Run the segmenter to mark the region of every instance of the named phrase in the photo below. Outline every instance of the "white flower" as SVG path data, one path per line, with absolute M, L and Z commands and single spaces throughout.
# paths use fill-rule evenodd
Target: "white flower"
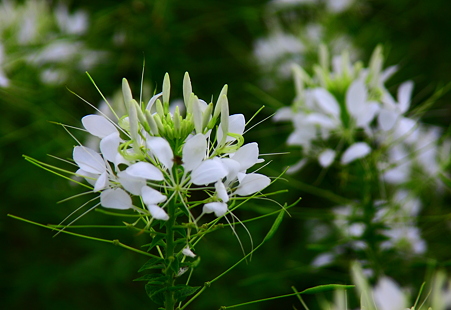
M 182 251 L 182 254 L 186 256 L 194 258 L 195 256 L 196 258 L 196 256 L 189 247 L 185 247 Z

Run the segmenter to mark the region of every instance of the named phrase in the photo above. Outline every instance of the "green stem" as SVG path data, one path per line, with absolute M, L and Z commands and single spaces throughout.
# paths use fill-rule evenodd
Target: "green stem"
M 118 246 L 122 247 L 131 251 L 147 256 L 154 258 L 159 258 L 158 256 L 145 252 L 135 248 L 129 246 L 123 243 L 116 239 L 114 240 L 103 239 L 84 235 L 57 228 L 51 225 L 45 225 L 35 222 L 16 216 L 9 214 L 7 216 L 12 218 L 38 226 L 56 231 L 58 231 L 58 232 L 88 239 L 101 242 L 108 243 Z
M 175 215 L 176 207 L 176 203 L 174 198 L 170 204 L 169 202 L 168 209 L 168 214 L 169 218 L 166 224 L 166 240 L 165 273 L 167 277 L 165 296 L 165 310 L 174 310 L 175 302 L 174 296 L 174 292 L 170 288 L 174 286 L 175 276 L 174 269 L 172 265 L 176 259 L 174 255 L 175 244 L 174 239 L 174 229 L 176 216 Z

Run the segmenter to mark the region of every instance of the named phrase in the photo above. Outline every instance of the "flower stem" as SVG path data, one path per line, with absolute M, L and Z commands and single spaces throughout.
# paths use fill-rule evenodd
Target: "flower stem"
M 176 207 L 176 203 L 174 198 L 168 205 L 168 214 L 169 218 L 166 224 L 166 250 L 165 265 L 166 263 L 165 273 L 167 277 L 165 296 L 165 310 L 174 310 L 175 302 L 174 295 L 174 291 L 170 289 L 174 286 L 175 274 L 173 266 L 172 266 L 175 260 L 174 251 L 175 247 L 174 236 L 174 228 L 176 216 L 175 215 Z

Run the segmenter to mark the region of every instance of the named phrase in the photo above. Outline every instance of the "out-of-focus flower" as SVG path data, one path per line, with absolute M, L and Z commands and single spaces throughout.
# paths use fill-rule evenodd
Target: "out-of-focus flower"
M 96 65 L 106 59 L 107 55 L 105 51 L 91 50 L 83 41 L 82 37 L 88 29 L 89 21 L 87 13 L 80 11 L 70 13 L 66 5 L 62 2 L 52 8 L 47 1 L 39 0 L 21 2 L 5 0 L 0 5 L 0 39 L 2 43 L 0 47 L 0 87 L 6 87 L 11 84 L 12 74 L 16 69 L 24 63 L 40 70 L 39 76 L 42 82 L 49 85 L 58 85 L 67 81 L 70 77 L 70 72 L 75 70 L 83 72 L 91 69 Z

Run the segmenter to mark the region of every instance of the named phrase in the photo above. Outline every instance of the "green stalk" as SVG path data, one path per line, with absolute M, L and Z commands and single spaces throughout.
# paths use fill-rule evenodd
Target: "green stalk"
M 175 259 L 174 252 L 175 247 L 174 236 L 174 228 L 176 216 L 175 217 L 176 205 L 175 197 L 168 205 L 168 214 L 169 218 L 166 224 L 166 248 L 165 265 L 166 263 L 165 273 L 167 277 L 165 296 L 165 310 L 174 310 L 175 302 L 174 296 L 174 292 L 170 288 L 174 286 L 175 278 L 175 273 L 171 265 L 172 265 Z

